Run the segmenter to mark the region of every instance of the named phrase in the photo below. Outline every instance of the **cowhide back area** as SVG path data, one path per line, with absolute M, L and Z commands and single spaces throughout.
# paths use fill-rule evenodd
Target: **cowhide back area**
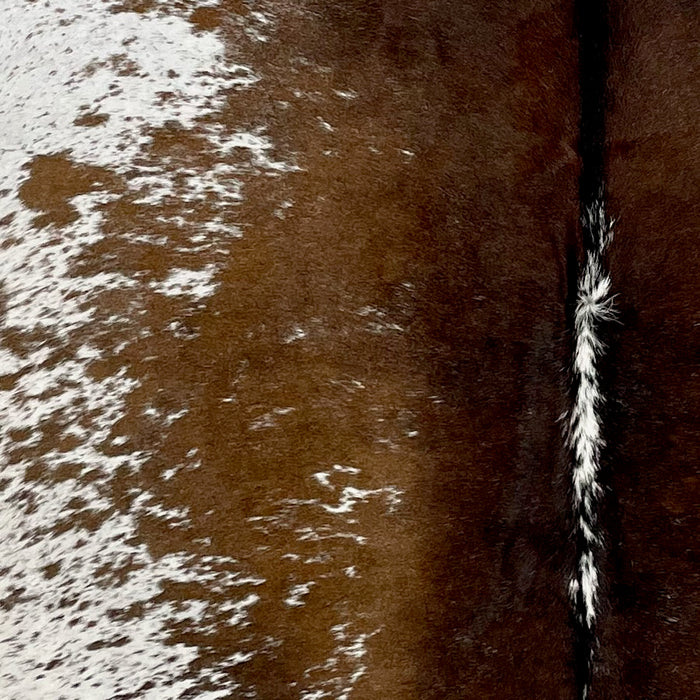
M 697 547 L 700 494 L 698 417 L 700 8 L 695 0 L 581 0 L 298 0 L 0 0 L 0 700 L 246 699 L 273 700 L 700 699 L 700 573 Z M 596 250 L 589 215 L 613 237 Z

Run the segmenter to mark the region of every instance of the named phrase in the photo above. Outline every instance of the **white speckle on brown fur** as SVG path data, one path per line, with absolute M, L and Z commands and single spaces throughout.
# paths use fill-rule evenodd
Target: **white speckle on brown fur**
M 570 585 L 570 593 L 578 622 L 591 634 L 596 619 L 600 576 L 596 559 L 596 549 L 602 545 L 602 537 L 598 527 L 596 507 L 602 491 L 599 481 L 600 457 L 603 441 L 600 409 L 604 400 L 597 363 L 604 349 L 600 336 L 600 325 L 613 317 L 612 302 L 610 295 L 611 281 L 604 267 L 604 255 L 612 237 L 612 223 L 607 220 L 602 200 L 597 200 L 586 212 L 583 224 L 595 243 L 588 253 L 579 281 L 574 323 L 575 339 L 573 371 L 576 390 L 569 423 L 569 439 L 574 461 L 572 479 L 574 508 L 579 547 L 576 569 Z M 587 696 L 587 688 L 583 688 L 583 697 Z

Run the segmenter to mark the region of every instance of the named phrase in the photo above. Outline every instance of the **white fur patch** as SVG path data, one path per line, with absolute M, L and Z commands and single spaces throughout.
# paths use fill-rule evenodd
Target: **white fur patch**
M 601 535 L 596 529 L 595 507 L 602 488 L 598 481 L 600 452 L 603 445 L 600 410 L 604 399 L 599 384 L 599 375 L 596 363 L 604 350 L 599 334 L 600 324 L 613 318 L 612 300 L 609 295 L 611 283 L 603 264 L 603 256 L 612 236 L 612 223 L 607 222 L 603 202 L 599 200 L 587 210 L 584 225 L 593 235 L 596 245 L 587 254 L 584 268 L 579 280 L 575 320 L 575 342 L 573 369 L 577 387 L 569 424 L 569 439 L 574 458 L 573 476 L 573 495 L 575 511 L 578 515 L 576 526 L 588 546 L 579 556 L 576 572 L 570 586 L 571 597 L 575 600 L 581 591 L 583 608 L 576 611 L 581 622 L 591 629 L 596 617 L 596 605 L 598 596 L 599 576 L 592 547 L 601 544 Z

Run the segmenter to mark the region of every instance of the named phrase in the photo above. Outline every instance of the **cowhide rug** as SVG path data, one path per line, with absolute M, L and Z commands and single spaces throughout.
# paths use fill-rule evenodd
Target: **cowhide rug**
M 699 436 L 698 424 L 700 11 L 697 0 L 27 0 L 0 0 L 0 700 L 246 699 L 277 700 L 700 699 Z

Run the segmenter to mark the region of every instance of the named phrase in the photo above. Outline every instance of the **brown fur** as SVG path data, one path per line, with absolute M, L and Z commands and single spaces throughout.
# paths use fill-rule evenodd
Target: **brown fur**
M 573 699 L 578 694 L 568 585 L 576 553 L 563 418 L 571 399 L 572 308 L 584 245 L 579 221 L 581 164 L 579 59 L 573 2 L 553 0 L 272 0 L 260 6 L 275 20 L 268 28 L 242 0 L 223 0 L 219 8 L 194 8 L 188 19 L 197 32 L 221 30 L 231 60 L 250 64 L 261 80 L 253 87 L 235 89 L 216 120 L 228 134 L 264 127 L 274 146 L 269 155 L 298 167 L 265 171 L 243 147 L 216 154 L 201 133 L 171 121 L 152 131 L 140 157 L 159 168 L 209 167 L 224 157 L 244 197 L 225 211 L 225 225 L 243 231 L 215 252 L 219 287 L 209 299 L 191 304 L 152 292 L 172 268 L 210 262 L 177 246 L 191 233 L 170 223 L 184 212 L 198 225 L 221 213 L 212 191 L 194 203 L 173 196 L 146 206 L 125 186 L 129 177 L 75 164 L 68 153 L 34 159 L 19 195 L 38 215 L 33 226 L 66 226 L 79 215 L 70 198 L 100 186 L 121 195 L 101 206 L 103 236 L 87 249 L 70 274 L 119 272 L 141 285 L 94 294 L 95 316 L 77 336 L 100 351 L 89 372 L 99 379 L 123 370 L 135 385 L 112 432 L 101 451 L 140 450 L 149 458 L 139 469 L 119 468 L 103 490 L 111 506 L 102 513 L 66 515 L 65 526 L 91 529 L 147 491 L 156 505 L 187 512 L 181 528 L 155 515 L 141 517 L 134 541 L 156 559 L 171 553 L 215 557 L 212 571 L 241 575 L 241 589 L 258 597 L 238 627 L 223 612 L 230 591 L 207 581 L 167 581 L 153 604 L 179 606 L 191 600 L 215 600 L 205 627 L 170 620 L 168 643 L 188 643 L 200 652 L 186 673 L 202 675 L 196 693 L 214 688 L 216 666 L 238 683 L 237 698 L 296 699 L 319 687 L 338 699 L 359 662 L 347 649 L 364 632 L 364 670 L 347 696 L 353 700 Z M 602 590 L 591 699 L 700 697 L 697 651 L 700 603 L 696 543 L 698 520 L 697 248 L 698 194 L 697 5 L 690 2 L 610 2 L 611 37 L 604 160 L 611 217 L 618 219 L 609 262 L 619 321 L 608 334 L 602 382 L 606 398 L 605 423 Z M 44 473 L 41 460 L 62 431 L 47 420 L 42 441 L 19 447 L 13 459 L 36 450 L 37 480 L 92 479 L 70 464 L 65 475 Z M 350 516 L 333 513 L 345 485 L 368 492 Z M 290 587 L 313 580 L 302 605 L 289 605 Z M 154 9 L 151 0 L 127 0 L 114 11 Z M 183 405 L 189 411 L 167 423 L 144 418 L 150 410 L 176 416 Z M 142 604 L 114 612 L 114 619 L 138 620 Z M 133 232 L 162 236 L 168 245 L 156 246 Z M 194 455 L 202 463 L 162 476 Z M 253 42 L 246 32 L 253 26 L 270 40 Z M 30 347 L 32 337 L 3 340 Z M 402 494 L 393 503 L 387 484 Z M 100 127 L 94 114 L 83 126 Z
M 645 697 L 665 699 L 700 696 L 700 678 L 697 645 L 700 622 L 697 541 L 700 494 L 697 468 L 700 457 L 697 422 L 700 398 L 697 380 L 697 346 L 700 300 L 697 284 L 700 158 L 698 125 L 700 64 L 697 53 L 700 16 L 696 2 L 642 2 L 614 4 L 608 137 L 609 212 L 618 222 L 609 261 L 620 322 L 610 340 L 609 376 L 610 408 L 607 456 L 612 503 L 606 520 L 610 524 L 609 603 L 600 626 L 600 665 L 595 676 L 593 698 Z

